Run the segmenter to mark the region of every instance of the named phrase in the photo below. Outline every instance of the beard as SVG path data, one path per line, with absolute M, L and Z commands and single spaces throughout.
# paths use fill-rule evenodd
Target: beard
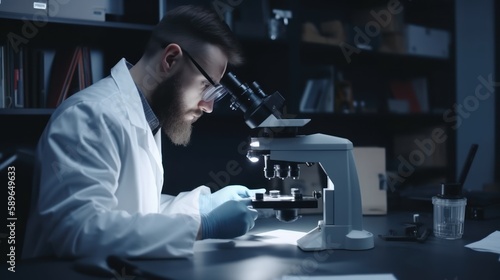
M 192 121 L 188 121 L 185 117 L 187 112 L 182 97 L 182 93 L 180 84 L 181 80 L 181 76 L 179 72 L 177 73 L 159 84 L 153 92 L 152 97 L 152 108 L 154 112 L 158 117 L 162 129 L 173 144 L 178 145 L 187 146 L 190 141 L 192 130 Z

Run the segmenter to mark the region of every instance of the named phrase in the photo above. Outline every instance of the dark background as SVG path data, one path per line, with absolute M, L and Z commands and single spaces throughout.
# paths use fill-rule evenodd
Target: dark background
M 287 115 L 299 118 L 310 118 L 311 122 L 300 131 L 305 134 L 318 132 L 348 138 L 356 146 L 377 146 L 386 148 L 387 170 L 393 171 L 398 169 L 397 148 L 407 144 L 400 141 L 401 137 L 429 137 L 429 131 L 437 127 L 445 128 L 450 138 L 445 144 L 445 165 L 418 168 L 404 183 L 387 193 L 390 199 L 400 199 L 400 194 L 405 190 L 457 179 L 463 159 L 457 154 L 467 152 L 457 146 L 461 140 L 449 123 L 443 123 L 442 109 L 451 108 L 457 101 L 457 85 L 456 22 L 463 20 L 455 16 L 456 0 L 399 1 L 405 6 L 404 22 L 450 31 L 451 37 L 450 58 L 445 59 L 365 52 L 353 57 L 353 63 L 346 63 L 340 47 L 301 43 L 302 22 L 309 21 L 319 24 L 325 20 L 338 19 L 349 23 L 352 12 L 386 6 L 389 1 L 317 1 L 272 1 L 231 1 L 239 4 L 235 7 L 227 6 L 230 1 L 200 1 L 167 1 L 167 10 L 184 3 L 220 4 L 232 11 L 232 27 L 244 47 L 246 64 L 234 70 L 241 80 L 247 82 L 257 81 L 268 95 L 278 90 L 287 101 Z M 282 182 L 278 179 L 268 180 L 264 178 L 262 163 L 252 164 L 246 158 L 243 149 L 252 131 L 244 122 L 241 112 L 230 110 L 228 97 L 216 105 L 214 113 L 204 116 L 195 124 L 192 141 L 188 147 L 175 147 L 164 137 L 163 150 L 165 173 L 164 193 L 173 194 L 190 190 L 200 185 L 207 185 L 215 190 L 227 184 L 242 184 L 252 188 L 282 188 Z M 157 18 L 158 2 L 152 1 L 147 4 L 126 0 L 125 15 L 108 17 L 106 22 L 100 23 L 67 19 L 52 19 L 28 42 L 27 47 L 61 49 L 80 44 L 101 50 L 103 54 L 103 72 L 106 76 L 110 69 L 120 58 L 125 57 L 132 63 L 138 60 L 151 29 Z M 27 205 L 30 191 L 30 156 L 53 109 L 25 108 L 21 109 L 0 109 L 0 159 L 4 160 L 16 152 L 23 155 L 17 160 L 19 183 L 16 196 L 21 204 Z M 373 111 L 349 114 L 336 113 L 317 113 L 307 114 L 299 112 L 299 102 L 307 79 L 315 69 L 333 66 L 352 82 L 355 97 L 365 100 Z M 423 76 L 428 77 L 431 112 L 415 114 L 395 114 L 388 111 L 386 101 L 389 96 L 387 85 L 394 78 L 409 78 Z M 284 36 L 275 41 L 268 39 L 266 21 L 273 8 L 288 9 L 295 12 Z M 30 14 L 3 12 L 0 5 L 0 34 L 3 41 L 10 32 L 21 32 L 25 18 L 32 19 Z M 496 170 L 490 183 L 494 185 L 500 182 L 500 153 L 498 148 L 493 151 L 481 151 L 495 155 L 494 166 L 477 159 L 474 163 L 476 170 Z M 495 0 L 494 19 L 496 29 L 494 39 L 482 43 L 495 48 L 495 69 L 500 66 L 499 43 L 499 3 Z M 484 121 L 500 123 L 499 98 L 495 98 L 495 114 Z M 500 148 L 500 135 L 497 127 L 493 136 L 494 146 Z M 500 82 L 500 75 L 497 69 L 494 76 Z M 462 134 L 476 134 L 472 129 Z M 415 148 L 408 143 L 407 151 Z M 483 135 L 472 135 L 482 140 Z M 484 186 L 473 186 L 479 191 Z M 402 205 L 392 202 L 389 206 Z

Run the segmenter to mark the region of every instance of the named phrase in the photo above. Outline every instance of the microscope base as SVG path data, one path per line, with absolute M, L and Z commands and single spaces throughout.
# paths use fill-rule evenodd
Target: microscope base
M 315 251 L 333 249 L 356 250 L 366 250 L 374 247 L 374 238 L 372 233 L 364 230 L 352 230 L 350 226 L 324 225 L 323 221 L 319 221 L 318 226 L 301 238 L 297 240 L 297 244 L 300 249 L 304 251 Z

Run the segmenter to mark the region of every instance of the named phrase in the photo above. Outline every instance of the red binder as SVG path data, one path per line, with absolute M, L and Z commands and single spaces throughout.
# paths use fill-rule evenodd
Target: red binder
M 76 48 L 59 50 L 55 55 L 50 76 L 47 100 L 47 107 L 52 108 L 56 107 L 71 94 L 70 90 L 73 86 L 80 90 L 85 87 L 85 83 L 83 79 L 83 69 L 84 69 L 82 47 L 74 47 Z
M 421 112 L 420 104 L 419 103 L 414 89 L 411 81 L 393 81 L 390 85 L 392 93 L 394 97 L 395 98 L 401 100 L 407 100 L 409 104 L 411 114 L 412 113 L 416 113 Z

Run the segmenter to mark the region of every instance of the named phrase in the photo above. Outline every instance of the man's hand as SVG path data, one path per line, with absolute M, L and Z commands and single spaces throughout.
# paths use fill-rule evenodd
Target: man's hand
M 264 193 L 267 191 L 263 188 L 259 189 L 248 189 L 247 187 L 240 185 L 229 185 L 207 196 L 200 196 L 200 210 L 201 214 L 207 214 L 224 203 L 231 200 L 236 200 L 247 199 L 256 194 L 254 193 Z
M 222 238 L 224 239 L 237 237 L 246 234 L 255 224 L 255 220 L 258 216 L 258 212 L 254 209 L 250 207 L 251 203 L 251 199 L 247 198 L 246 199 L 234 200 L 230 200 L 222 204 L 209 213 L 201 215 L 201 227 L 202 239 L 213 238 Z

